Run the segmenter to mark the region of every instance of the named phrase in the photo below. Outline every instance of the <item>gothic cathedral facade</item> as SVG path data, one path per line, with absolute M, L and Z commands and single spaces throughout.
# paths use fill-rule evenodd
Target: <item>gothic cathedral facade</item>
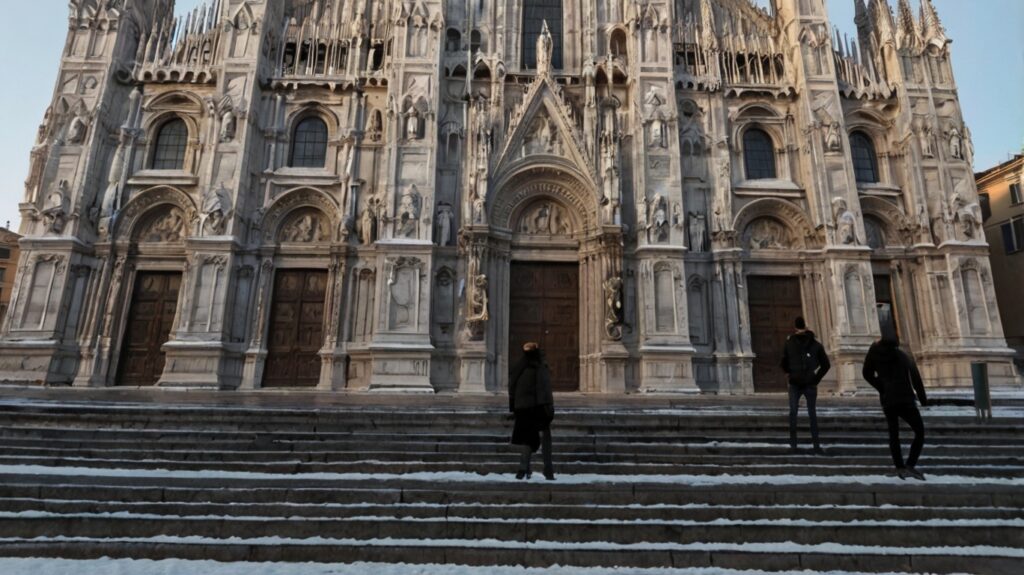
M 884 322 L 892 322 L 932 387 L 969 386 L 971 361 L 987 361 L 994 385 L 1011 385 L 1015 378 L 998 313 L 972 169 L 972 137 L 964 124 L 950 59 L 950 41 L 930 0 L 914 15 L 907 0 L 857 0 L 857 40 L 832 33 L 824 0 L 775 0 L 769 11 L 744 0 L 217 0 L 175 20 L 172 0 L 70 0 L 69 30 L 52 104 L 39 130 L 25 190 L 19 272 L 0 337 L 0 382 L 28 384 L 234 389 L 315 387 L 324 390 L 499 392 L 522 343 L 533 339 L 546 348 L 556 390 L 597 393 L 664 392 L 754 393 L 785 390 L 777 356 L 796 316 L 804 315 L 834 359 L 827 386 L 843 394 L 860 388 L 860 362 Z

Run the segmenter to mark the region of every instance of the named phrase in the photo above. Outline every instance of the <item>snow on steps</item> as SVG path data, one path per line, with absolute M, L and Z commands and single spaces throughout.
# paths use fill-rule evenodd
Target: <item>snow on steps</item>
M 0 555 L 97 559 L 101 557 L 340 562 L 370 561 L 480 565 L 687 567 L 781 570 L 1018 573 L 1024 560 L 1024 430 L 1010 417 L 982 426 L 948 408 L 926 415 L 930 440 L 921 469 L 930 475 L 928 483 L 902 482 L 890 474 L 883 424 L 875 408 L 836 409 L 821 420 L 829 458 L 788 453 L 785 419 L 777 408 L 609 412 L 581 409 L 559 416 L 555 438 L 559 481 L 517 482 L 509 476 L 515 465 L 500 410 L 374 409 L 335 408 L 313 411 L 198 406 L 72 405 L 0 401 Z M 458 573 L 448 567 L 427 572 Z

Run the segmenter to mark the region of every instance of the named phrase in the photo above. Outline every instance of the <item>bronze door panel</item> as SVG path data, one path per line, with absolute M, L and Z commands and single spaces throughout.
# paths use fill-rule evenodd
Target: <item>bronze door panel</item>
M 276 275 L 268 341 L 268 352 L 263 381 L 263 387 L 315 387 L 318 383 L 322 364 L 319 354 L 324 338 L 324 318 L 327 272 L 320 270 L 279 270 Z
M 139 272 L 136 276 L 135 284 L 120 355 L 118 385 L 133 386 L 146 386 L 155 385 L 162 374 L 165 363 L 165 356 L 162 347 L 169 339 L 173 326 L 181 283 L 181 274 L 177 272 Z
M 788 378 L 781 368 L 782 354 L 786 338 L 794 332 L 794 319 L 802 314 L 802 303 L 799 279 L 783 277 L 758 277 L 750 276 L 748 280 L 749 308 L 752 348 L 756 356 L 753 363 L 753 379 L 755 391 L 761 393 L 786 392 L 788 388 Z
M 561 392 L 579 391 L 579 269 L 577 264 L 543 263 L 527 263 L 513 262 L 511 266 L 509 345 L 509 359 L 512 364 L 522 355 L 522 345 L 529 341 L 537 341 L 544 351 L 551 370 L 553 390 Z

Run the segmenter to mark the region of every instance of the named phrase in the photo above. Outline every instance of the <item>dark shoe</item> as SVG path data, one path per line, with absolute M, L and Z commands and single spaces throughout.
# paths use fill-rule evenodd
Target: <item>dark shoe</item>
M 545 471 L 544 474 L 545 479 L 549 481 L 553 481 L 556 479 L 554 473 L 550 471 Z
M 531 472 L 529 471 L 521 470 L 516 473 L 516 478 L 517 480 L 521 480 L 525 478 L 529 478 L 531 476 Z
M 903 468 L 897 468 L 896 471 L 897 476 L 902 480 L 906 480 L 910 475 L 907 469 Z
M 813 450 L 813 454 L 820 456 L 826 456 L 827 454 L 823 448 L 819 446 L 815 446 Z
M 911 467 L 906 469 L 907 474 L 911 477 L 920 481 L 925 481 L 926 479 L 923 473 L 917 471 L 915 468 Z

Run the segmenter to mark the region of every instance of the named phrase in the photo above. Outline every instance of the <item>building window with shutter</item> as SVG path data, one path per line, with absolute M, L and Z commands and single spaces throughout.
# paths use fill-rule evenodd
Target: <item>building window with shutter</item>
M 1021 184 L 1017 183 L 1011 183 L 1010 186 L 1010 192 L 1011 204 L 1015 204 L 1013 205 L 1024 203 L 1024 198 L 1022 195 Z

